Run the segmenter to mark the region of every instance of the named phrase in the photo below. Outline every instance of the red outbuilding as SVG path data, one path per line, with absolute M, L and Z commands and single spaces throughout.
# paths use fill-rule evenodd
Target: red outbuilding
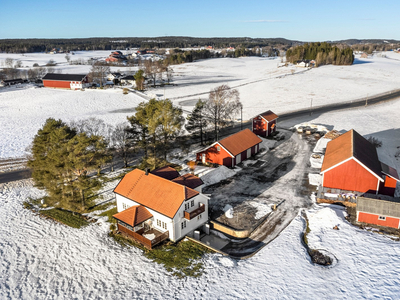
M 88 80 L 87 75 L 77 74 L 65 74 L 47 73 L 42 79 L 44 87 L 52 88 L 71 89 L 75 90 L 85 88 L 88 84 Z
M 255 154 L 259 152 L 259 145 L 262 141 L 259 137 L 248 129 L 245 129 L 241 131 L 228 137 L 216 142 L 207 148 L 202 150 L 196 154 L 197 161 L 201 161 L 203 163 L 213 163 L 229 167 L 233 167 L 238 164 L 242 161 L 250 157 Z
M 260 136 L 266 137 L 270 135 L 274 132 L 276 131 L 276 127 L 278 116 L 271 111 L 270 110 L 265 112 L 254 117 L 252 123 L 252 131 L 256 134 Z
M 379 195 L 366 195 L 363 197 L 358 197 L 357 202 L 357 221 L 362 223 L 373 224 L 381 226 L 395 228 L 399 228 L 400 222 L 400 202 L 399 198 L 396 198 Z
M 398 175 L 395 169 L 383 164 L 379 160 L 375 146 L 359 134 L 354 130 L 350 130 L 328 143 L 324 159 L 321 170 L 323 187 L 363 193 L 382 194 L 392 196 L 394 195 L 396 184 L 399 179 Z

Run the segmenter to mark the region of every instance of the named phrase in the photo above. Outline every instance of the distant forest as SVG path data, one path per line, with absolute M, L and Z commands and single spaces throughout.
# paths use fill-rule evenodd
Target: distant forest
M 325 65 L 329 64 L 340 65 L 351 65 L 354 59 L 353 50 L 348 46 L 342 47 L 334 46 L 326 42 L 321 43 L 314 43 L 306 44 L 294 47 L 290 49 L 286 52 L 286 58 L 288 62 L 294 63 L 300 60 L 315 60 L 317 66 Z
M 246 48 L 261 47 L 272 47 L 285 50 L 294 45 L 301 44 L 301 42 L 288 40 L 281 38 L 212 38 L 178 37 L 155 37 L 151 38 L 97 38 L 63 39 L 6 39 L 0 40 L 0 52 L 13 53 L 47 52 L 55 48 L 61 49 L 65 51 L 94 50 L 124 50 L 128 48 L 152 49 L 165 48 L 186 48 L 207 46 L 211 46 L 215 48 L 240 47 Z

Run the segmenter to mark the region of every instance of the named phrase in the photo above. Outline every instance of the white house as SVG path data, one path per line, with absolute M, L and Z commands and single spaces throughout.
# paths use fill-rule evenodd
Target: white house
M 109 73 L 107 76 L 107 80 L 110 81 L 114 81 L 116 79 L 120 79 L 122 76 L 122 74 L 117 72 L 112 72 L 114 73 Z
M 179 240 L 188 235 L 192 235 L 193 231 L 203 226 L 208 220 L 208 197 L 186 186 L 144 171 L 136 169 L 124 176 L 115 189 L 114 192 L 116 196 L 117 208 L 118 213 L 112 217 L 117 218 L 118 230 L 130 236 L 150 249 L 160 242 L 168 238 L 174 242 Z

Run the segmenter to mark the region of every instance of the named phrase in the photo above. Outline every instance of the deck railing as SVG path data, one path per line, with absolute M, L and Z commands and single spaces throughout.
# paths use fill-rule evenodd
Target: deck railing
M 155 246 L 165 240 L 169 237 L 169 231 L 167 231 L 151 240 L 148 239 L 141 234 L 145 233 L 143 229 L 138 230 L 140 231 L 135 232 L 130 230 L 123 226 L 119 224 L 118 225 L 118 230 L 130 236 L 150 250 Z
M 199 208 L 196 209 L 190 212 L 186 211 L 184 213 L 184 217 L 188 220 L 190 220 L 194 218 L 205 211 L 205 205 L 202 203 L 201 203 Z

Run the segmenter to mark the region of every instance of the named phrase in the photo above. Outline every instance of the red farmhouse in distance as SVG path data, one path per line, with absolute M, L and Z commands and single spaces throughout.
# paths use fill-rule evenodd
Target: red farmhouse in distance
M 88 84 L 88 80 L 87 75 L 77 74 L 65 74 L 47 73 L 42 79 L 44 87 L 53 88 L 70 89 L 75 90 L 85 88 Z
M 394 196 L 397 181 L 400 181 L 396 170 L 379 161 L 375 146 L 355 131 L 355 130 L 351 130 L 329 142 L 327 146 L 325 155 L 321 170 L 323 187 L 366 193 L 381 194 L 390 196 Z
M 260 138 L 248 129 L 245 129 L 241 131 L 228 137 L 214 143 L 207 148 L 202 150 L 196 154 L 196 160 L 205 163 L 212 163 L 222 165 L 229 167 L 233 167 L 238 164 L 242 161 L 250 157 L 255 154 L 259 152 L 259 145 L 262 141 Z
M 274 132 L 276 131 L 276 127 L 278 116 L 275 114 L 270 110 L 267 111 L 254 117 L 252 123 L 252 131 L 256 134 L 263 137 L 266 137 L 270 135 Z

